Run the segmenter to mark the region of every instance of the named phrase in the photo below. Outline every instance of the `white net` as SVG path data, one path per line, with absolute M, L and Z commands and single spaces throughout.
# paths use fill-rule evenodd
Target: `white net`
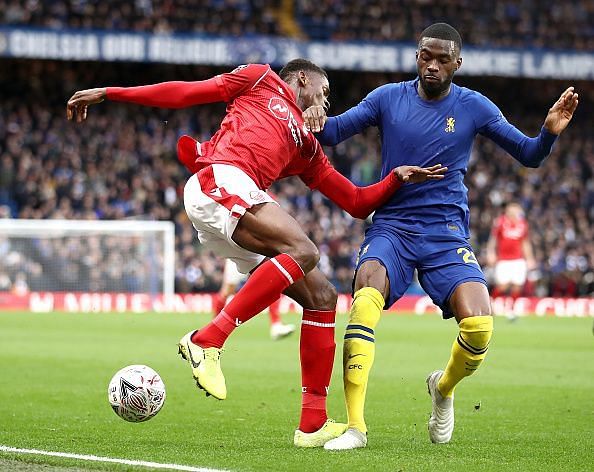
M 161 294 L 169 295 L 174 293 L 174 253 L 175 249 L 174 226 L 172 222 L 140 221 L 127 221 L 22 220 L 0 219 L 0 291 L 24 292 L 31 291 L 119 292 Z

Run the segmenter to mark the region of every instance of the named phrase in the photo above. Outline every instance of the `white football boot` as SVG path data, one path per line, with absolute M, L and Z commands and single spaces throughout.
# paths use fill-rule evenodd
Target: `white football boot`
M 342 435 L 325 443 L 324 448 L 326 450 L 332 450 L 336 451 L 341 450 L 347 450 L 366 447 L 367 443 L 367 435 L 364 433 L 354 428 L 348 428 Z
M 436 443 L 448 443 L 451 439 L 454 428 L 454 396 L 443 398 L 438 389 L 438 383 L 444 371 L 438 370 L 431 373 L 426 380 L 429 394 L 432 400 L 432 412 L 428 422 L 428 429 L 431 442 Z
M 295 331 L 295 326 L 292 324 L 283 324 L 282 322 L 278 322 L 272 324 L 270 328 L 270 335 L 272 340 L 278 340 L 288 336 Z

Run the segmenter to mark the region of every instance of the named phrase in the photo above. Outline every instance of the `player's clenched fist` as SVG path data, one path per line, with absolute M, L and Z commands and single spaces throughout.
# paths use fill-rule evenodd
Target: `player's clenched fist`
M 81 122 L 86 119 L 88 106 L 94 104 L 102 102 L 106 96 L 106 88 L 96 88 L 78 91 L 71 97 L 67 103 L 67 109 L 66 111 L 68 120 L 76 119 L 77 122 Z
M 327 120 L 327 117 L 325 107 L 320 105 L 308 107 L 302 114 L 304 122 L 309 130 L 315 133 L 322 131 Z
M 427 180 L 434 180 L 443 179 L 444 175 L 448 168 L 441 165 L 441 163 L 433 166 L 424 168 L 417 166 L 402 166 L 396 167 L 393 171 L 401 182 L 408 183 L 419 183 L 424 182 Z

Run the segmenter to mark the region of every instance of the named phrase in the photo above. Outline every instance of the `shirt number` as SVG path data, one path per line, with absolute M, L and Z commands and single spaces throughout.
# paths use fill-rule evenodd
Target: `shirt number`
M 458 248 L 457 250 L 457 254 L 462 254 L 462 258 L 465 264 L 466 263 L 473 263 L 479 265 L 477 260 L 473 252 L 470 250 L 466 248 Z

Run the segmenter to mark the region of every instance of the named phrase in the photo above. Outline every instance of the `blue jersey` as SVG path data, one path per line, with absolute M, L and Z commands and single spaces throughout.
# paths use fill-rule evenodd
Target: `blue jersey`
M 377 126 L 380 132 L 382 145 L 382 178 L 396 166 L 406 165 L 431 166 L 439 163 L 449 168 L 443 180 L 404 185 L 384 206 L 377 210 L 374 216 L 374 224 L 388 225 L 413 233 L 436 234 L 451 233 L 467 238 L 469 234 L 469 213 L 467 191 L 463 181 L 467 170 L 473 140 L 478 133 L 490 138 L 526 166 L 537 167 L 549 153 L 556 136 L 549 133 L 543 128 L 537 138 L 529 138 L 508 122 L 494 103 L 477 92 L 452 84 L 450 92 L 445 98 L 435 101 L 427 101 L 420 97 L 417 90 L 418 79 L 411 81 L 388 84 L 375 89 L 359 104 L 341 115 L 329 118 L 322 133 L 316 135 L 322 144 L 334 145 L 370 126 Z

